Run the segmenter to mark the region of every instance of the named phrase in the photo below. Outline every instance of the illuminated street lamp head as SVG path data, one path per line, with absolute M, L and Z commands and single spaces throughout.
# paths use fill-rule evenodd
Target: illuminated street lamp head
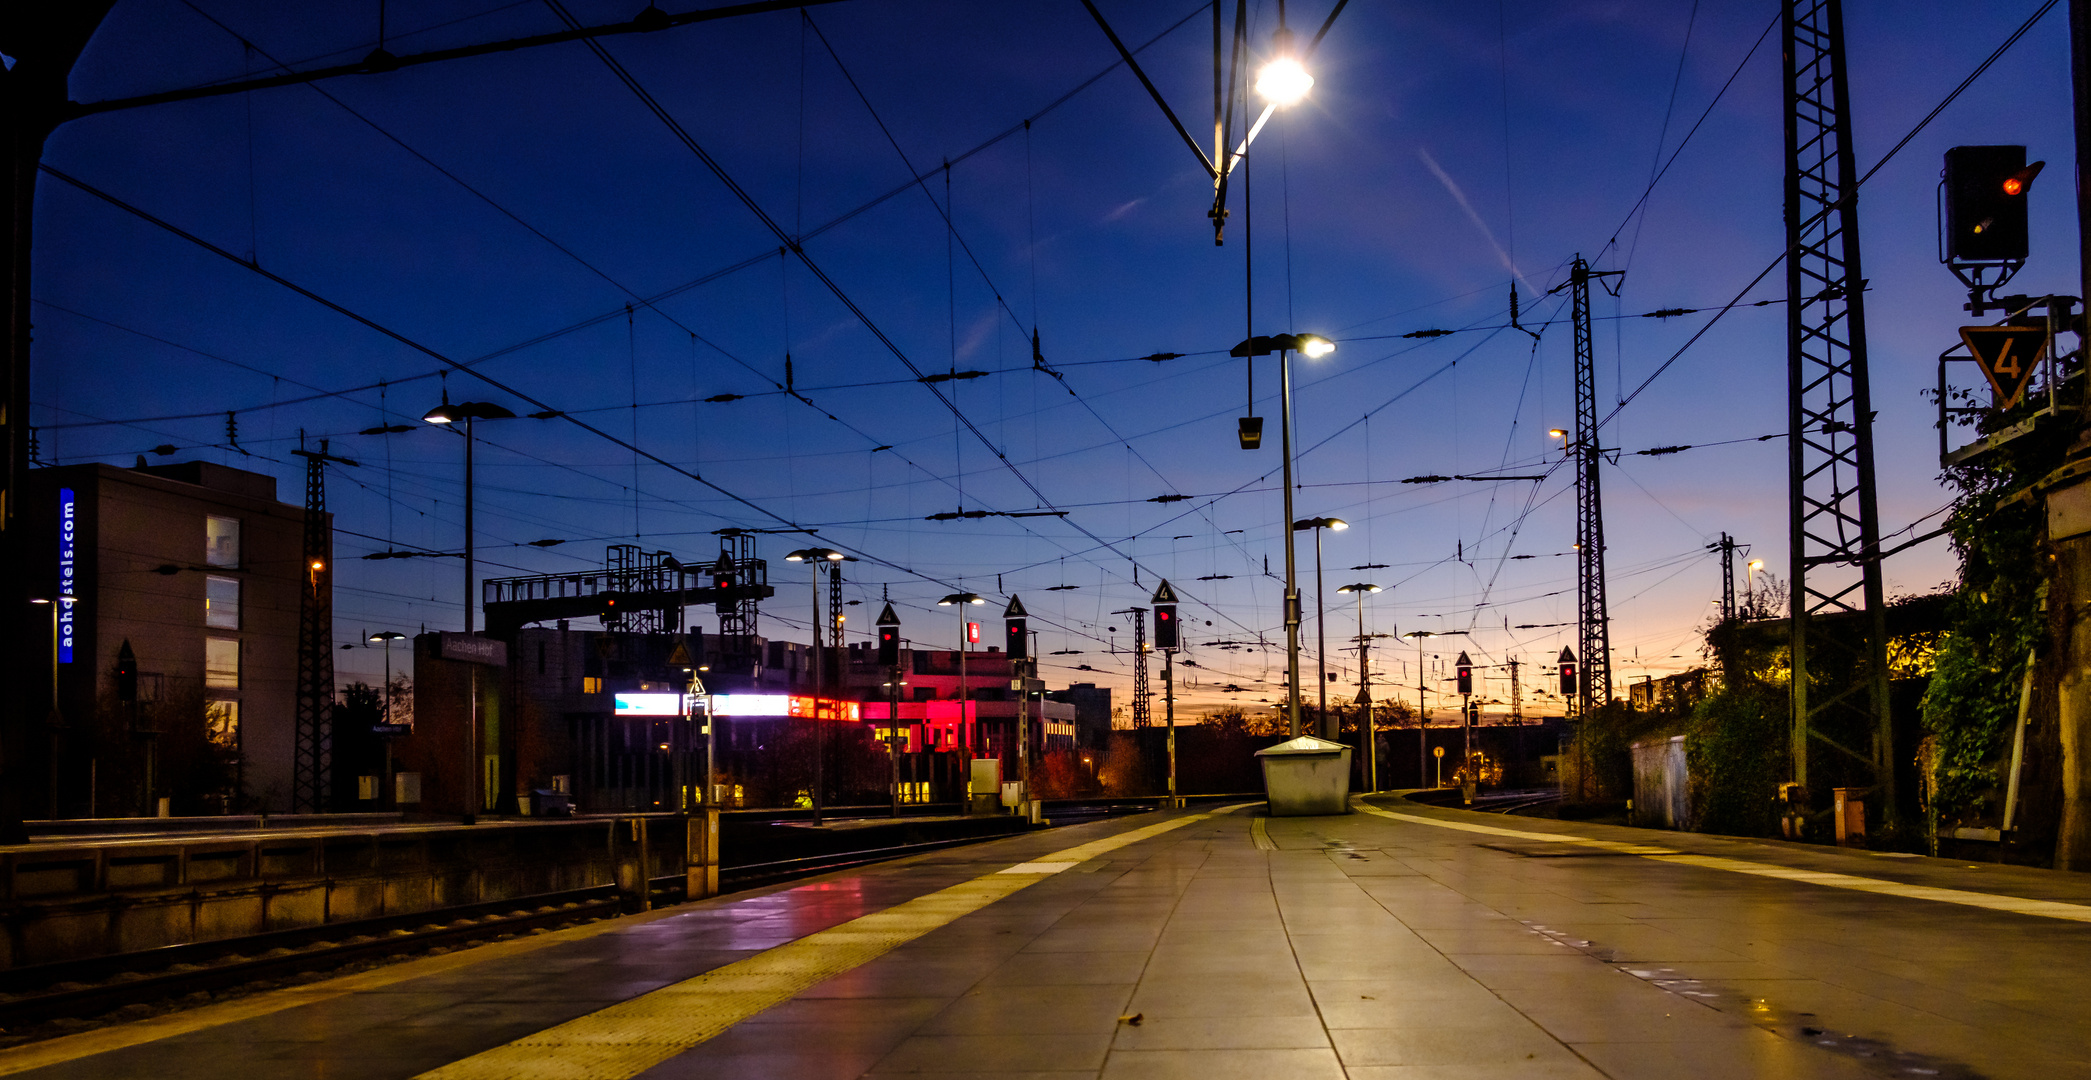
M 981 605 L 986 603 L 985 599 L 974 593 L 954 593 L 943 598 L 937 602 L 939 606 L 950 606 L 956 604 L 964 604 Z
M 373 643 L 382 643 L 404 639 L 405 635 L 399 632 L 391 631 L 384 631 L 368 636 L 367 641 Z
M 1548 430 L 1549 437 L 1556 439 L 1561 439 L 1565 438 L 1566 432 L 1562 429 L 1556 428 Z
M 1295 57 L 1290 31 L 1282 28 L 1274 36 L 1274 58 L 1260 70 L 1255 83 L 1257 94 L 1277 107 L 1289 107 L 1305 99 L 1314 84 L 1314 80 Z
M 1749 570 L 1754 571 L 1763 569 L 1765 562 L 1761 559 L 1753 559 L 1748 562 L 1747 566 Z
M 1381 587 L 1371 583 L 1355 583 L 1342 586 L 1336 591 L 1340 593 L 1378 593 L 1383 591 Z
M 423 421 L 434 424 L 448 424 L 466 420 L 490 420 L 515 418 L 516 414 L 501 405 L 488 402 L 462 402 L 454 404 L 447 402 L 447 391 L 443 402 L 422 416 Z
M 784 558 L 789 562 L 818 561 L 843 561 L 846 557 L 843 553 L 829 549 L 809 548 L 790 552 Z
M 1318 335 L 1303 334 L 1297 336 L 1297 349 L 1304 355 L 1310 358 L 1321 358 L 1336 351 L 1336 343 Z
M 1326 529 L 1332 531 L 1342 531 L 1349 528 L 1349 523 L 1343 519 L 1332 517 L 1314 517 L 1293 522 L 1293 531 L 1302 531 L 1310 529 Z

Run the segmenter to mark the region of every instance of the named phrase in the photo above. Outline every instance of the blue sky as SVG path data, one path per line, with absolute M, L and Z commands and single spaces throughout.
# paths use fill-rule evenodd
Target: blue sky
M 1265 451 L 1236 449 L 1233 418 L 1244 411 L 1245 232 L 1253 227 L 1256 332 L 1317 331 L 1341 342 L 1333 357 L 1296 363 L 1300 515 L 1337 514 L 1357 527 L 1326 539 L 1327 585 L 1374 580 L 1368 631 L 1469 630 L 1477 658 L 1545 663 L 1574 633 L 1573 504 L 1565 471 L 1546 483 L 1401 485 L 1414 475 L 1544 471 L 1551 429 L 1572 422 L 1571 343 L 1558 286 L 1576 253 L 1626 277 L 1595 305 L 1601 412 L 1672 356 L 1708 317 L 1638 318 L 1660 308 L 1713 308 L 1735 295 L 1782 247 L 1777 4 L 1605 1 L 1402 5 L 1352 0 L 1313 61 L 1313 97 L 1274 119 L 1250 153 L 1251 209 L 1235 193 L 1226 246 L 1213 246 L 1206 175 L 1122 66 L 1045 111 L 1116 60 L 1108 41 L 1074 0 L 857 0 L 604 41 L 605 47 L 788 235 L 863 315 L 852 312 L 583 45 L 566 45 L 78 119 L 51 138 L 46 163 L 712 483 L 715 489 L 561 420 L 513 420 L 480 428 L 479 541 L 487 576 L 589 568 L 619 541 L 705 558 L 717 527 L 797 524 L 854 553 L 852 598 L 891 594 L 912 640 L 949 647 L 956 620 L 932 601 L 955 588 L 1023 597 L 1048 653 L 1048 681 L 1125 678 L 1123 607 L 1174 581 L 1194 641 L 1282 640 L 1279 508 L 1275 364 L 1258 363 L 1256 412 L 1271 419 Z M 37 214 L 35 419 L 45 460 L 127 463 L 153 446 L 275 474 L 295 499 L 299 431 L 362 463 L 329 478 L 338 536 L 337 635 L 459 626 L 453 561 L 354 559 L 390 547 L 454 551 L 460 540 L 460 445 L 441 431 L 355 435 L 417 417 L 439 398 L 439 362 L 48 177 Z M 1702 446 L 1667 457 L 1626 456 L 1604 475 L 1617 676 L 1659 674 L 1693 662 L 1720 573 L 1706 546 L 1725 530 L 1784 572 L 1785 464 L 1785 429 L 1783 307 L 1740 307 L 1694 344 L 1607 428 L 1607 446 Z M 1928 388 L 1965 296 L 1936 260 L 1934 200 L 1941 151 L 1959 143 L 2022 142 L 2052 166 L 2034 193 L 2034 258 L 2017 287 L 2075 293 L 2066 21 L 2059 7 L 1869 182 L 1862 197 L 1884 530 L 1901 529 L 1942 507 Z M 90 101 L 359 57 L 376 45 L 375 4 L 121 0 L 75 70 L 73 98 Z M 1847 4 L 1856 155 L 1867 170 L 2036 9 L 2013 2 Z M 1190 3 L 1100 2 L 1188 126 L 1210 138 L 1210 18 Z M 394 0 L 388 48 L 403 53 L 556 29 L 545 4 Z M 1283 652 L 1196 646 L 1188 704 L 1257 703 L 1277 694 Z M 776 536 L 763 542 L 782 592 L 762 618 L 765 634 L 804 636 L 803 586 Z M 1890 593 L 1928 592 L 1953 575 L 1951 551 L 1935 540 L 1888 562 Z M 964 422 L 911 376 L 894 349 L 924 372 L 987 371 L 944 386 Z M 1068 518 L 922 520 L 956 509 L 1067 509 Z M 538 407 L 453 371 L 450 395 Z M 636 5 L 573 0 L 581 23 L 627 19 Z M 1414 651 L 1374 658 L 1385 680 L 1414 686 Z M 1513 273 L 1537 340 L 1504 327 Z M 1356 608 L 1331 595 L 1330 645 L 1355 632 Z M 340 653 L 343 676 L 375 677 L 379 656 Z M 1305 36 L 1330 5 L 1300 0 L 1288 15 Z M 1276 21 L 1268 2 L 1251 5 L 1260 51 Z M 1032 370 L 1032 328 L 1059 379 Z M 1333 654 L 1348 700 L 1356 655 Z M 787 352 L 802 400 L 779 392 Z M 1777 272 L 1749 300 L 1781 297 Z M 1649 176 L 1691 136 L 1652 191 Z

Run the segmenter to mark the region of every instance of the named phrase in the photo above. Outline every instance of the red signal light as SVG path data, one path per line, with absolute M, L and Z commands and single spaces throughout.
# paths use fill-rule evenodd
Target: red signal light
M 2005 194 L 2013 196 L 2021 194 L 2024 188 L 2024 183 L 2019 177 L 2015 176 L 2006 179 L 2003 183 L 2003 190 Z

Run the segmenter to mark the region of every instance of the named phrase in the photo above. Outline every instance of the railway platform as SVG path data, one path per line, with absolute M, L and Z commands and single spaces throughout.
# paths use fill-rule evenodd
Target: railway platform
M 0 1075 L 60 1078 L 699 1078 L 1109 1078 L 1473 1080 L 1496 1078 L 2091 1078 L 2091 876 L 1494 815 L 1375 797 L 1347 816 L 1269 819 L 1255 803 L 1163 811 L 1026 834 L 341 976 L 0 1051 Z

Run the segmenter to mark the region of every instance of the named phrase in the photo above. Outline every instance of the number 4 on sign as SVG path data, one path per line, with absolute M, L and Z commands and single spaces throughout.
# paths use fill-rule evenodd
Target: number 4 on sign
M 1994 392 L 1993 408 L 2007 410 L 2018 404 L 2048 349 L 2049 341 L 2046 329 L 2038 327 L 1999 326 L 1960 327 L 1962 340 L 1988 379 Z

